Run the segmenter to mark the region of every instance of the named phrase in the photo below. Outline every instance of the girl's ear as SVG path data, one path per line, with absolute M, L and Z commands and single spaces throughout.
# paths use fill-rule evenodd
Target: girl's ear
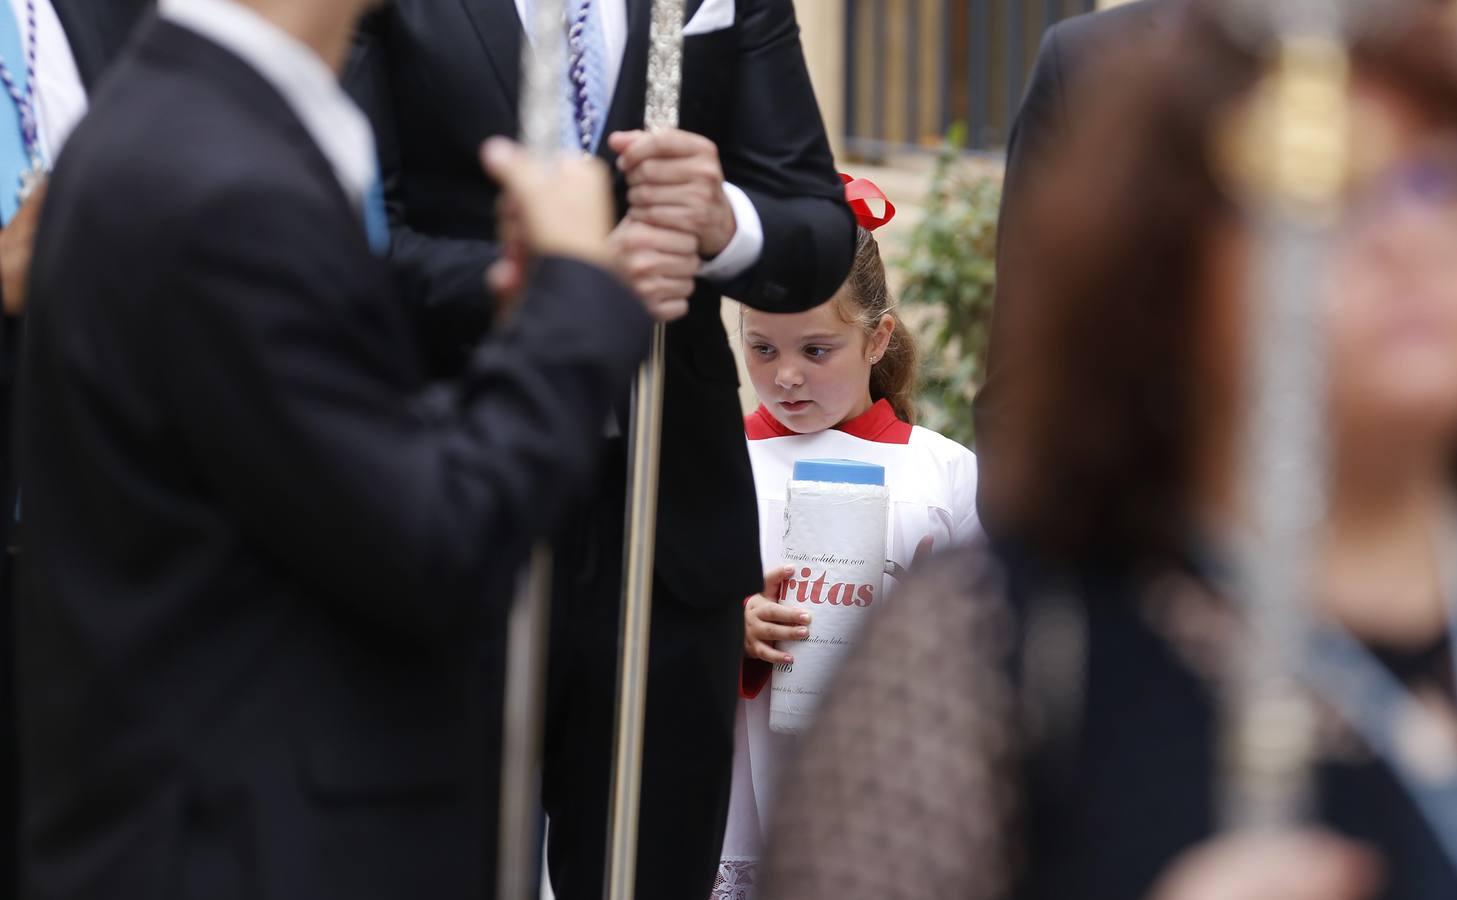
M 896 326 L 896 321 L 891 315 L 887 314 L 882 316 L 871 336 L 870 345 L 870 356 L 872 363 L 878 363 L 884 356 Z

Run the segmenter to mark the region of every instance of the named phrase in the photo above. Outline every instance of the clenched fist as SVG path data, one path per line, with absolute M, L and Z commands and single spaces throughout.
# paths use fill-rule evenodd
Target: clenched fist
M 716 145 L 703 136 L 675 128 L 652 132 L 640 131 L 620 132 L 609 135 L 609 145 L 619 155 L 618 167 L 625 174 L 628 185 L 629 218 L 658 227 L 680 231 L 695 236 L 697 255 L 704 259 L 712 259 L 724 251 L 736 233 L 737 224 L 732 207 L 724 190 L 724 176 Z

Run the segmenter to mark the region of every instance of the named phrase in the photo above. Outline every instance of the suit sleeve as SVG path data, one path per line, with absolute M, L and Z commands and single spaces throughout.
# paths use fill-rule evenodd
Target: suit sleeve
M 728 133 L 733 137 L 720 149 L 726 180 L 746 192 L 763 224 L 764 242 L 759 262 L 741 276 L 721 286 L 727 295 L 760 310 L 775 312 L 803 311 L 828 300 L 848 277 L 855 247 L 855 223 L 838 178 L 803 55 L 792 0 L 757 0 L 739 5 L 742 11 L 736 93 Z
M 359 261 L 330 247 L 339 227 L 336 209 L 278 217 L 270 210 L 302 207 L 298 197 L 251 188 L 205 212 L 159 313 L 166 337 L 169 403 L 201 490 L 214 497 L 246 540 L 271 552 L 280 566 L 350 611 L 427 640 L 451 632 L 477 613 L 490 575 L 511 572 L 532 540 L 547 533 L 569 497 L 587 484 L 611 398 L 627 385 L 645 351 L 651 323 L 627 289 L 602 270 L 564 259 L 541 260 L 509 334 L 478 347 L 459 381 L 426 387 L 410 360 L 400 360 L 397 334 L 345 292 L 362 277 L 345 270 Z
M 1024 209 L 1044 155 L 1067 139 L 1059 29 L 1056 25 L 1045 35 L 1025 97 L 1010 134 L 999 222 L 995 304 L 987 352 L 986 379 L 975 396 L 973 408 L 979 476 L 978 508 L 983 526 L 991 530 L 997 517 L 984 486 L 998 484 L 996 440 L 1000 423 L 1005 419 L 1004 394 L 1017 355 L 1013 348 L 1017 318 L 1034 312 L 1019 295 L 1019 274 L 1039 263 L 1027 257 L 1030 252 Z
M 486 270 L 499 256 L 495 241 L 449 238 L 427 234 L 412 228 L 400 188 L 402 171 L 401 144 L 395 117 L 388 44 L 389 10 L 368 16 L 357 31 L 352 54 L 342 83 L 369 117 L 374 128 L 391 229 L 391 258 L 402 295 L 426 346 L 432 370 L 455 374 L 472 346 L 492 328 L 495 303 L 485 285 Z

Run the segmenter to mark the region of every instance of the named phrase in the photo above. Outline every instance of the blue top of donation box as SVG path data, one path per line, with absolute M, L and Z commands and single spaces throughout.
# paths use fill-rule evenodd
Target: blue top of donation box
M 794 481 L 806 481 L 881 486 L 885 485 L 885 468 L 879 465 L 844 459 L 803 459 L 795 462 L 792 477 Z

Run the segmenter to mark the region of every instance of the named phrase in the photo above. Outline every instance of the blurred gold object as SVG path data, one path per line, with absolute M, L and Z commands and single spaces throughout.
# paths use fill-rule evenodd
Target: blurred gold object
M 1275 145 L 1272 157 L 1275 171 L 1270 190 L 1277 201 L 1290 205 L 1285 213 L 1330 217 L 1338 211 L 1348 171 L 1348 148 L 1351 136 L 1349 121 L 1349 61 L 1346 49 L 1330 36 L 1292 38 L 1285 42 L 1278 61 L 1273 90 L 1276 108 L 1274 125 Z
M 1284 41 L 1269 72 L 1246 107 L 1239 111 L 1225 134 L 1228 140 L 1222 154 L 1241 196 L 1257 205 L 1275 204 L 1278 215 L 1327 219 L 1338 212 L 1350 171 L 1351 124 L 1349 92 L 1349 57 L 1343 45 L 1332 36 L 1294 36 Z

